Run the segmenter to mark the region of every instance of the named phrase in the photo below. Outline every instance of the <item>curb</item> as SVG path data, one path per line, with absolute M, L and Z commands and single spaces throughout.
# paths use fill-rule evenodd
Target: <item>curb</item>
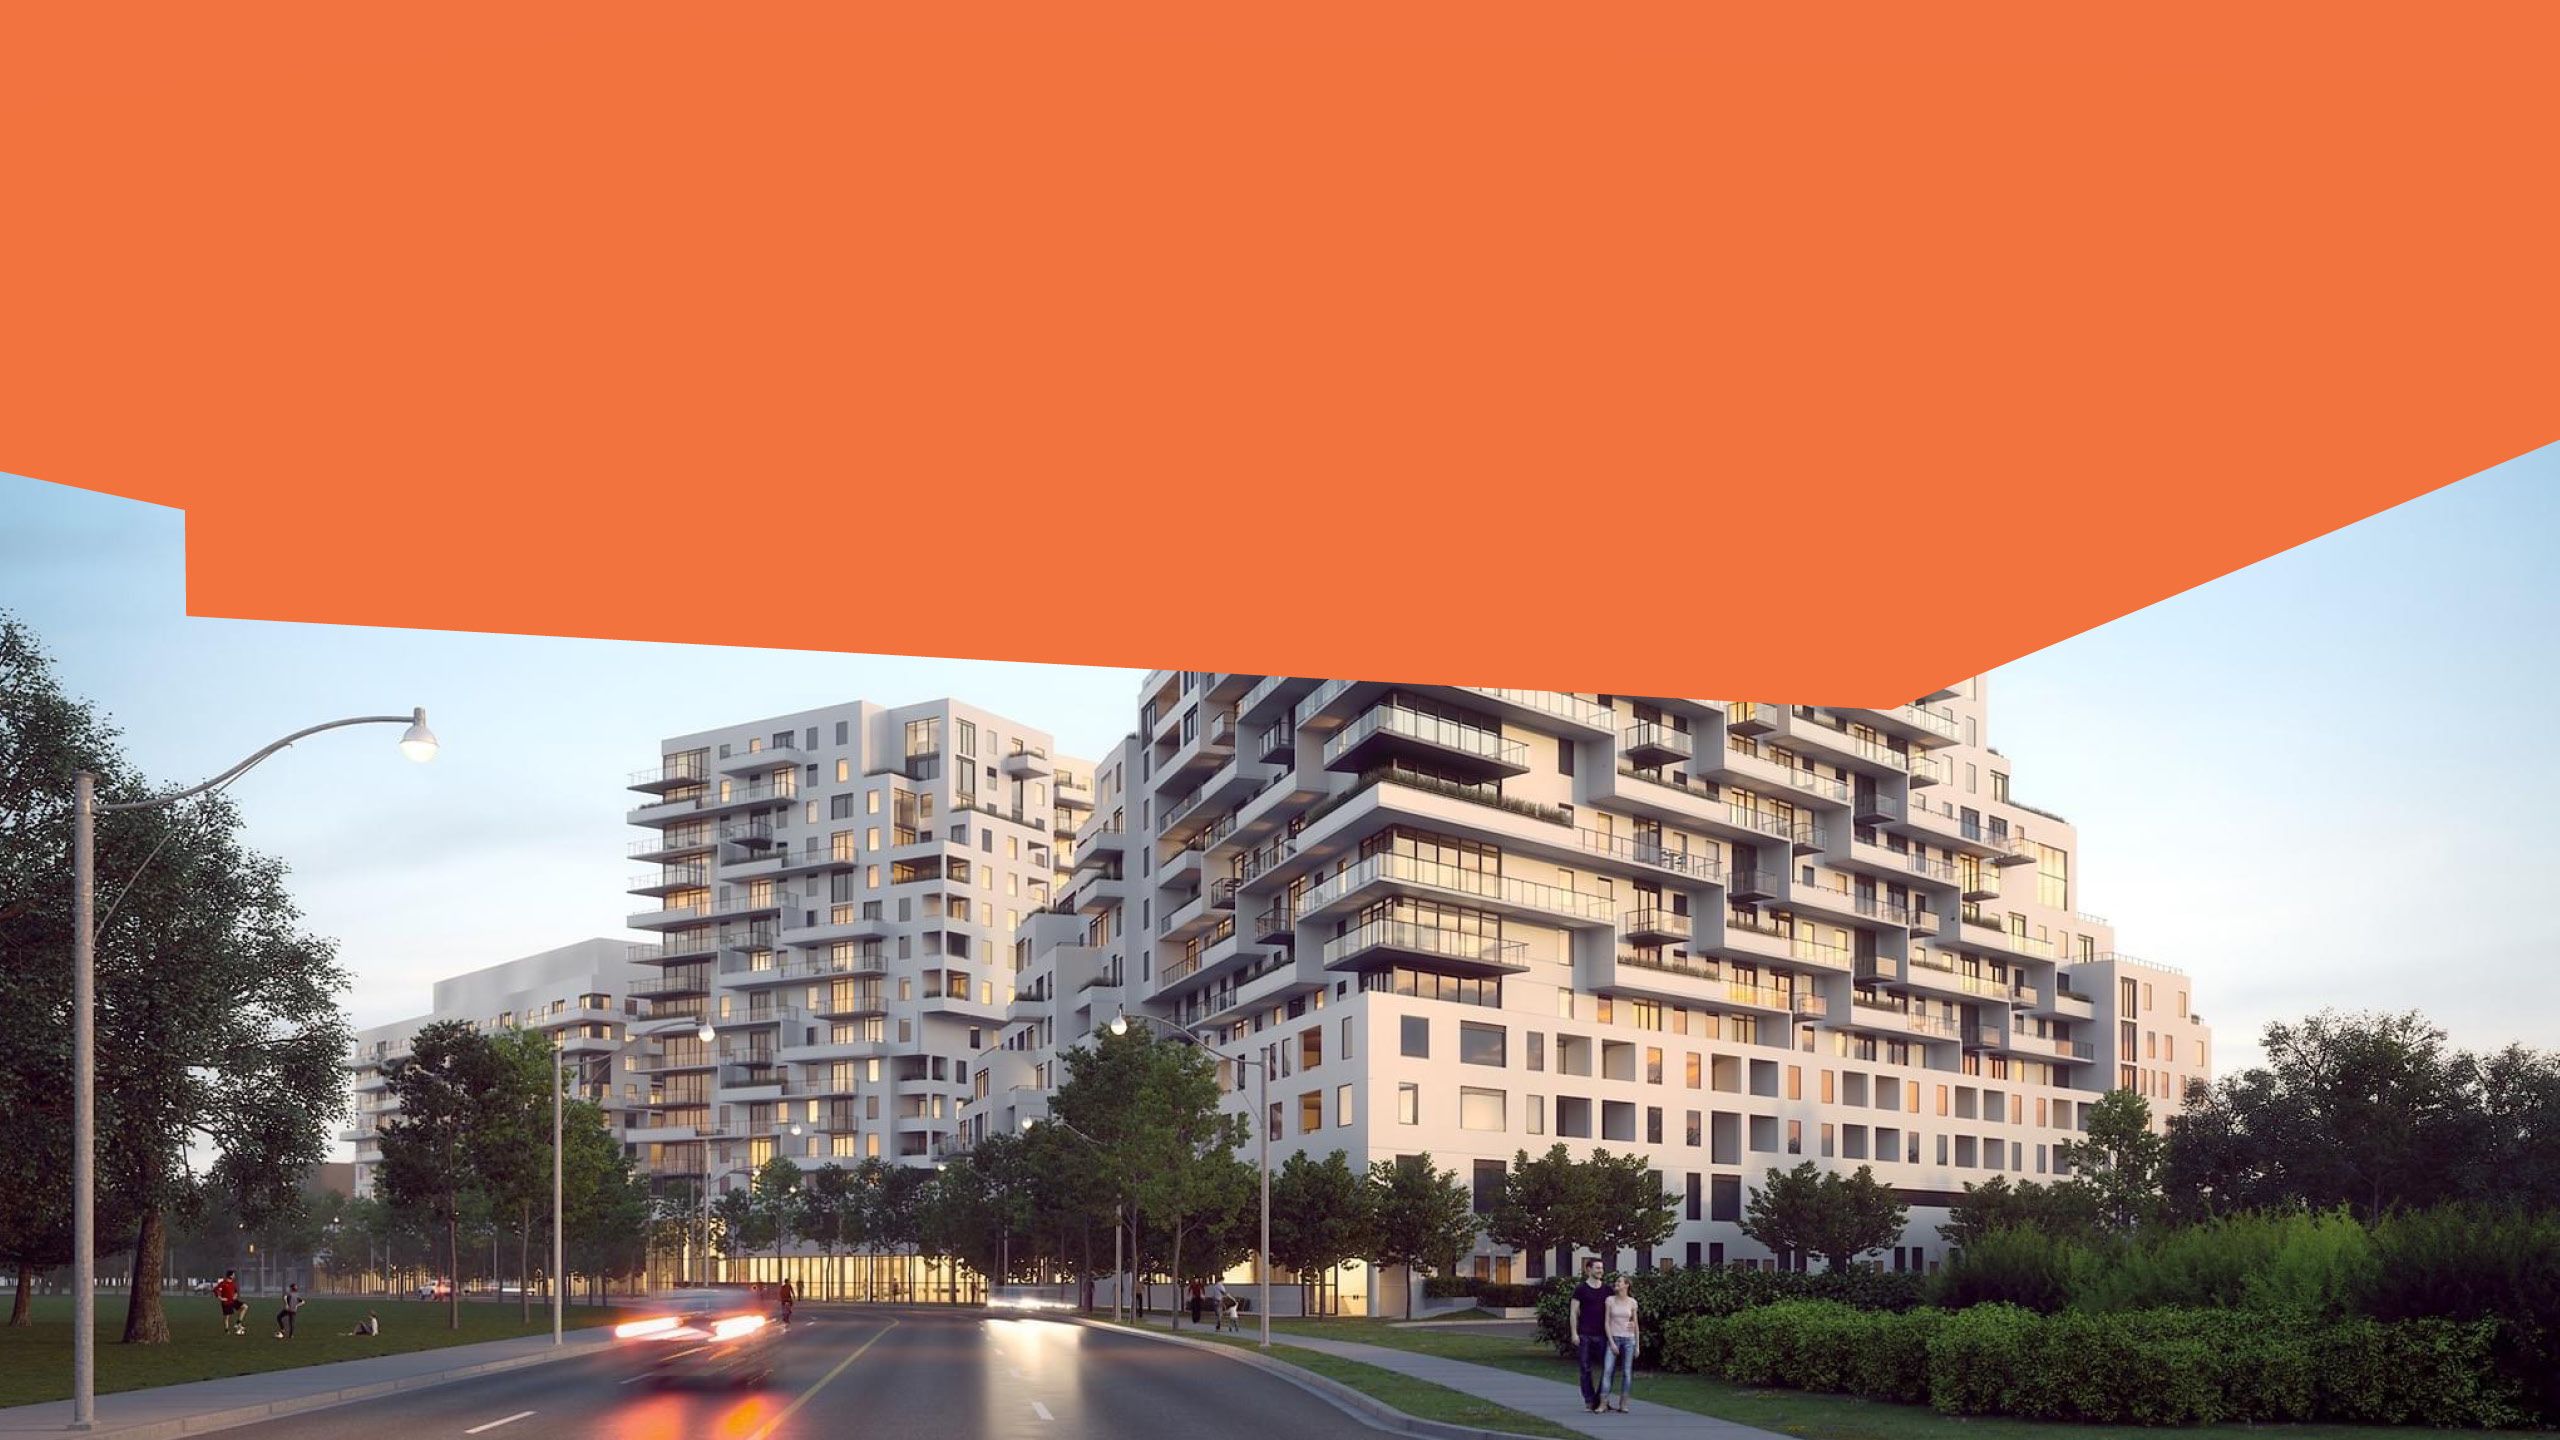
M 1435 1440 L 1525 1440 L 1518 1432 L 1463 1426 L 1410 1415 L 1349 1386 L 1312 1371 L 1246 1349 L 1077 1316 L 1054 1316 L 1046 1318 L 1219 1354 L 1270 1373 L 1337 1406 L 1371 1428 Z
M 596 1353 L 598 1346 L 571 1344 L 530 1354 L 256 1404 L 125 1426 L 106 1421 L 83 1433 L 104 1440 L 162 1440 L 228 1430 L 265 1421 Z M 148 1394 L 147 1390 L 125 1393 Z M 102 1403 L 114 1397 L 101 1396 Z

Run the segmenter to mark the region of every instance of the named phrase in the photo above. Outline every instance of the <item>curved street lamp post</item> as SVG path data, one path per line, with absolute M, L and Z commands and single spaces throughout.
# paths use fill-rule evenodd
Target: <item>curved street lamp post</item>
M 420 706 L 410 714 L 349 717 L 309 727 L 275 741 L 210 780 L 181 791 L 135 801 L 100 803 L 96 797 L 97 774 L 84 770 L 74 775 L 74 1100 L 72 1172 L 74 1247 L 74 1389 L 70 1429 L 89 1430 L 95 1423 L 95 948 L 95 816 L 100 813 L 168 808 L 184 800 L 222 789 L 278 752 L 309 736 L 333 729 L 366 724 L 406 725 L 398 746 L 406 757 L 421 764 L 434 758 L 439 747 Z

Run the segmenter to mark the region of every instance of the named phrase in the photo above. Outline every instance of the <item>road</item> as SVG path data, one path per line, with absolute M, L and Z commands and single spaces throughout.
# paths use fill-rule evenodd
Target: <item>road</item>
M 1120 1440 L 1124 1437 L 1207 1435 L 1223 1440 L 1281 1440 L 1377 1434 L 1318 1397 L 1236 1360 L 1142 1337 L 1051 1321 L 994 1318 L 980 1310 L 918 1307 L 804 1307 L 785 1340 L 778 1375 L 762 1390 L 659 1390 L 629 1353 L 602 1353 L 259 1424 L 259 1440 L 415 1440 L 419 1437 L 474 1437 L 479 1440 L 796 1440 L 886 1433 L 907 1440 Z

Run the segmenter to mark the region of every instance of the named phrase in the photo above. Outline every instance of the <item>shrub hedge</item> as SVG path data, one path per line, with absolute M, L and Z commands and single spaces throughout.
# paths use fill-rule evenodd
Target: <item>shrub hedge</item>
M 1660 1359 L 1665 1368 L 1713 1375 L 1733 1383 L 1860 1395 L 1879 1400 L 1931 1404 L 1943 1413 L 2064 1422 L 2161 1425 L 2322 1421 L 2480 1427 L 2519 1424 L 2530 1417 L 2515 1385 L 2492 1370 L 2496 1322 L 2297 1318 L 2274 1324 L 2266 1313 L 2232 1309 L 2161 1309 L 2045 1315 L 2011 1304 L 1983 1304 L 1960 1311 L 1863 1309 L 1832 1301 L 1795 1299 L 1727 1314 L 1683 1316 L 1669 1323 Z
M 1493 1282 L 1467 1276 L 1434 1277 L 1425 1280 L 1424 1296 L 1435 1299 L 1473 1298 L 1482 1306 L 1490 1308 L 1523 1308 L 1538 1305 L 1543 1289 L 1542 1285 Z
M 1665 1326 L 1671 1321 L 1692 1316 L 1720 1316 L 1791 1300 L 1824 1299 L 1863 1309 L 1902 1311 L 1918 1306 L 1923 1298 L 1922 1276 L 1866 1270 L 1813 1273 L 1716 1268 L 1631 1273 L 1631 1293 L 1640 1305 L 1640 1359 L 1653 1364 L 1667 1342 Z M 1570 1277 L 1547 1281 L 1536 1301 L 1540 1337 L 1564 1353 L 1570 1346 Z

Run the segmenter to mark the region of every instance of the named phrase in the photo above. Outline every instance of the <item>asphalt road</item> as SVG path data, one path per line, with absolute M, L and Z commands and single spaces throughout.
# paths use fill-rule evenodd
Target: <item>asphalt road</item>
M 1315 1395 L 1232 1359 L 1150 1339 L 1057 1322 L 992 1318 L 984 1311 L 939 1307 L 804 1307 L 783 1341 L 778 1373 L 764 1389 L 658 1389 L 632 1354 L 608 1352 L 259 1424 L 260 1440 L 412 1440 L 417 1437 L 476 1437 L 480 1440 L 794 1440 L 882 1434 L 917 1440 L 1095 1440 L 1213 1435 L 1220 1440 L 1287 1440 L 1377 1433 Z

